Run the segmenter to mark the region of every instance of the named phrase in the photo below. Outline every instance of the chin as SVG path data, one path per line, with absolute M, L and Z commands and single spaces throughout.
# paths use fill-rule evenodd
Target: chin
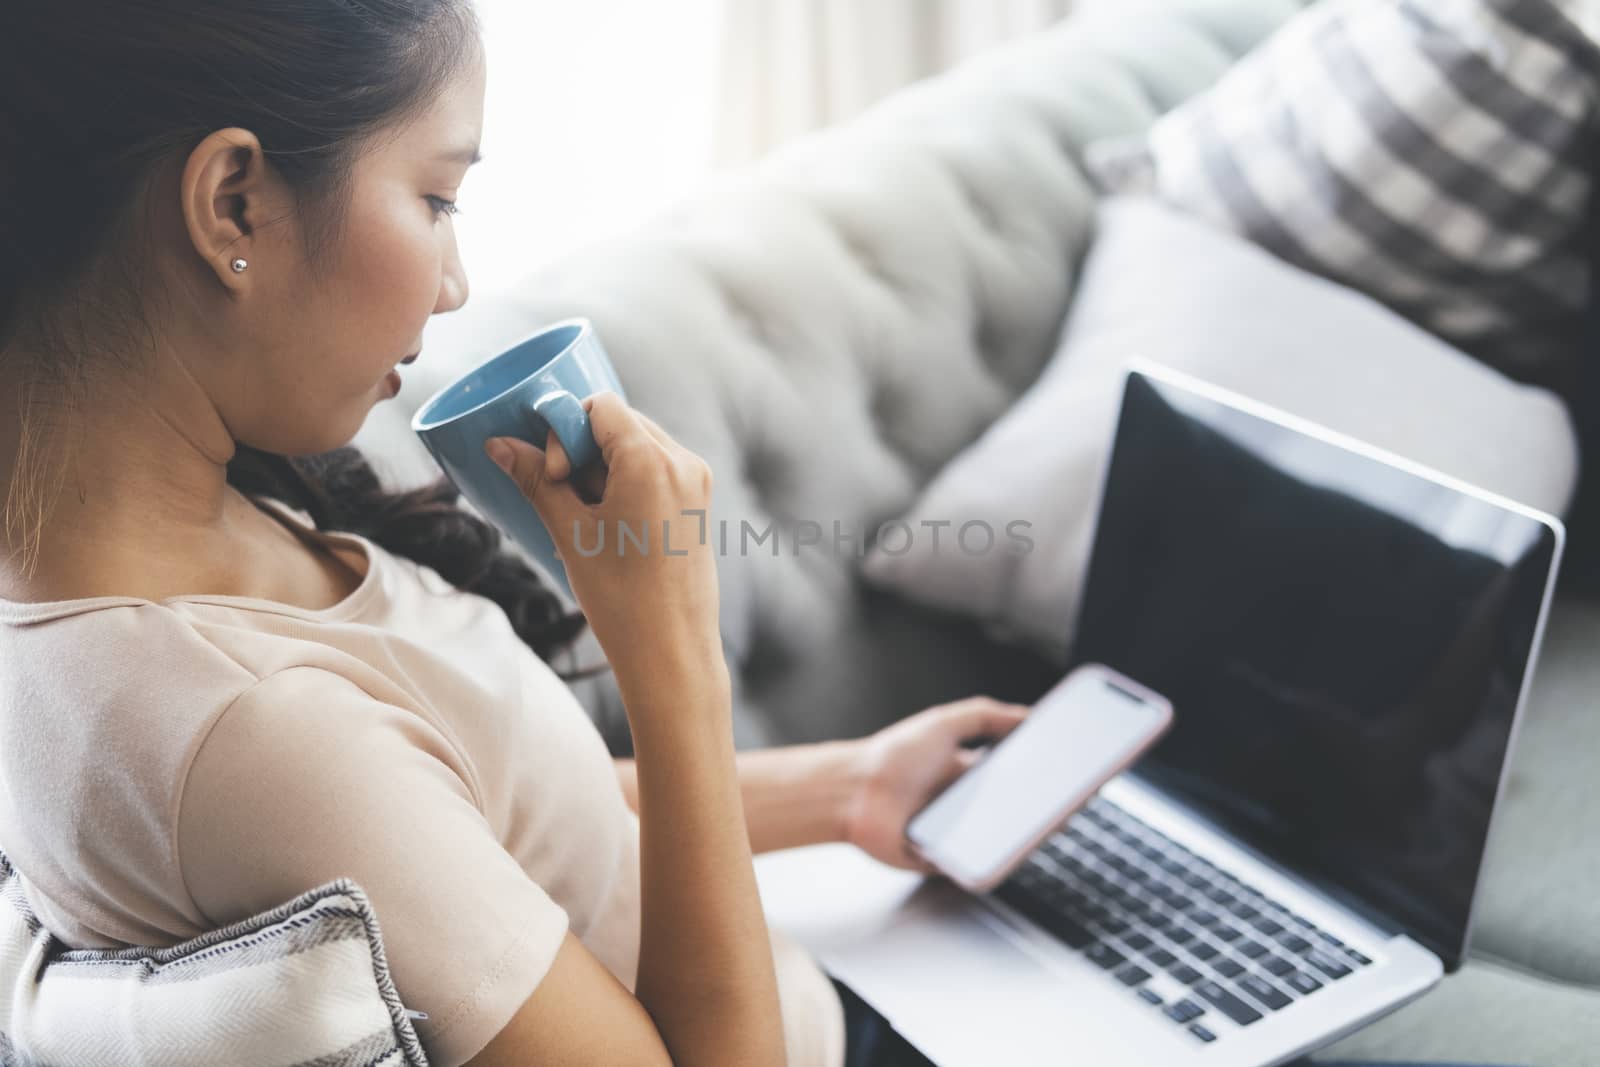
M 318 443 L 314 451 L 304 454 L 321 454 L 356 444 L 355 440 L 365 425 L 374 403 L 369 400 L 366 411 L 362 412 L 349 423 L 344 424 L 338 433 L 328 435 L 326 439 Z

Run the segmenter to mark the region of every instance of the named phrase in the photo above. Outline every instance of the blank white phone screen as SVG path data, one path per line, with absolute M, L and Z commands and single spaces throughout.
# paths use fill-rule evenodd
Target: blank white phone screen
M 1103 677 L 1092 673 L 1073 673 L 1045 694 L 1017 727 L 995 744 L 991 751 L 912 819 L 908 832 L 921 851 L 942 870 L 977 881 L 989 876 L 1048 826 L 1064 820 L 1069 803 L 1093 789 L 1155 730 L 1165 716 L 1164 710 L 1111 687 Z

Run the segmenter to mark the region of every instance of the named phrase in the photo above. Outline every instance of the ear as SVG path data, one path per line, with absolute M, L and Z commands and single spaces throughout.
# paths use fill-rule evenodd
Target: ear
M 227 289 L 241 293 L 256 274 L 234 272 L 230 264 L 239 257 L 255 265 L 252 253 L 258 241 L 258 230 L 269 216 L 269 177 L 263 150 L 253 132 L 232 126 L 212 132 L 193 149 L 184 166 L 179 182 L 180 203 L 189 237 L 197 253 Z

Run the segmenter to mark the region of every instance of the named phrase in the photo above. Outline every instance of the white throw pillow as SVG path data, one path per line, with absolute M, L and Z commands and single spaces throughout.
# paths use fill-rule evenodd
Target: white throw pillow
M 0 1063 L 54 1064 L 75 1067 L 118 1067 L 133 1063 L 188 1067 L 427 1067 L 428 1061 L 389 975 L 375 913 L 361 888 L 346 878 L 307 891 L 277 907 L 167 948 L 68 949 L 43 926 L 28 904 L 16 869 L 0 852 Z
M 977 617 L 1000 640 L 1025 644 L 1064 662 L 1090 547 L 1101 470 L 1111 444 L 1127 359 L 1141 355 L 1534 507 L 1562 515 L 1574 491 L 1578 459 L 1576 438 L 1566 406 L 1549 390 L 1517 383 L 1454 349 L 1361 293 L 1293 267 L 1248 242 L 1145 197 L 1110 197 L 1098 206 L 1097 229 L 1056 354 L 1013 407 L 935 477 L 901 521 L 922 532 L 924 523 L 949 522 L 937 546 L 926 533 L 871 546 L 861 563 L 865 580 L 926 606 Z M 950 533 L 973 519 L 985 522 L 999 535 L 991 551 L 969 554 L 951 543 Z M 1014 521 L 1026 522 L 1031 551 L 1010 552 L 1004 530 Z

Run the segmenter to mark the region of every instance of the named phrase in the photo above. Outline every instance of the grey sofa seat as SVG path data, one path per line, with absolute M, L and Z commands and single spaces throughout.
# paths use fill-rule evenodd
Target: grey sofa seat
M 1052 351 L 1092 229 L 1093 195 L 1079 165 L 1082 146 L 1095 137 L 1143 129 L 1160 113 L 1204 87 L 1303 5 L 1295 0 L 1084 0 L 1080 15 L 1053 29 L 897 94 L 854 121 L 800 140 L 756 166 L 722 176 L 654 223 L 538 270 L 507 296 L 435 321 L 402 397 L 376 409 L 359 438 L 390 482 L 412 485 L 439 473 L 405 422 L 437 385 L 541 324 L 576 314 L 594 319 L 632 402 L 713 465 L 713 533 L 725 523 L 729 550 L 718 558 L 723 632 L 736 690 L 736 739 L 741 747 L 865 734 L 924 706 L 977 692 L 1030 701 L 1057 678 L 1053 666 L 988 640 L 969 621 L 913 607 L 862 585 L 854 559 L 866 530 L 901 513 L 941 466 L 976 437 L 1030 385 Z M 1600 874 L 1599 802 L 1584 763 L 1600 746 L 1591 650 L 1600 644 L 1600 609 L 1564 599 L 1555 610 L 1483 881 L 1473 962 L 1431 995 L 1324 1054 L 1552 1065 L 1600 1064 L 1600 909 L 1592 888 Z M 618 755 L 629 752 L 625 719 L 608 678 L 574 686 Z M 809 519 L 830 545 L 835 520 L 856 540 L 833 551 L 793 547 L 795 533 Z M 739 551 L 741 524 L 778 534 Z

